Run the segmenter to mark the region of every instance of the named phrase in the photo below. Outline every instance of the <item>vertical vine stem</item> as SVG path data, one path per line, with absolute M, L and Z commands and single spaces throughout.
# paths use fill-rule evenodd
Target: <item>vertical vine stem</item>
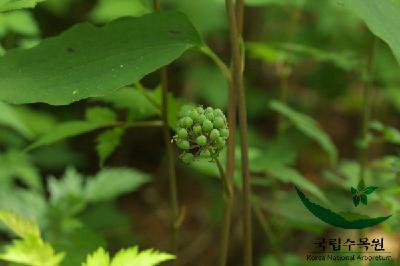
M 363 97 L 362 120 L 362 133 L 361 137 L 362 141 L 362 146 L 360 152 L 360 164 L 359 181 L 358 188 L 363 189 L 365 185 L 365 174 L 368 162 L 368 128 L 370 120 L 370 97 L 372 82 L 372 74 L 375 55 L 378 43 L 378 38 L 375 36 L 373 36 L 373 41 L 372 46 L 370 52 L 368 56 L 366 68 L 365 73 L 363 73 Z
M 221 266 L 225 266 L 227 262 L 228 253 L 230 236 L 231 221 L 231 217 L 233 205 L 234 195 L 234 187 L 232 179 L 228 178 L 224 171 L 221 163 L 218 158 L 215 157 L 214 160 L 218 168 L 223 186 L 224 213 L 223 216 L 222 230 L 220 250 L 219 265 Z
M 164 141 L 166 148 L 166 152 L 168 172 L 169 177 L 170 197 L 172 213 L 172 251 L 178 258 L 178 232 L 180 224 L 179 211 L 179 207 L 177 187 L 177 182 L 175 168 L 175 164 L 172 144 L 171 141 L 171 137 L 168 120 L 168 78 L 167 67 L 160 68 L 160 74 L 162 89 L 162 103 L 161 110 L 163 123 L 163 131 Z M 159 10 L 159 4 L 158 0 L 153 0 L 153 6 L 155 11 Z M 174 260 L 172 265 L 178 265 L 178 260 Z
M 244 266 L 252 266 L 252 246 L 251 201 L 251 193 L 249 167 L 248 148 L 247 117 L 246 102 L 243 79 L 243 66 L 244 52 L 241 48 L 241 34 L 243 27 L 243 18 L 244 0 L 237 0 L 235 9 L 235 7 L 232 0 L 225 0 L 229 20 L 230 36 L 232 60 L 232 86 L 237 94 L 237 97 L 239 109 L 239 125 L 241 141 L 241 163 L 243 183 L 243 218 L 244 240 Z M 236 132 L 232 132 L 233 135 Z

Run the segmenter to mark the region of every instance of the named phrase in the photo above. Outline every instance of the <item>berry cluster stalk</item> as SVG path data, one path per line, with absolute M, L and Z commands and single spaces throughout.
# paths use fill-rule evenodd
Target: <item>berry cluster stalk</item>
M 241 48 L 241 34 L 243 27 L 243 20 L 244 0 L 237 0 L 235 9 L 235 7 L 232 0 L 225 0 L 229 20 L 230 36 L 232 60 L 232 84 L 235 89 L 237 96 L 239 111 L 239 124 L 241 140 L 241 163 L 243 183 L 243 215 L 244 237 L 244 266 L 252 266 L 252 246 L 251 201 L 251 193 L 249 167 L 248 148 L 247 117 L 246 100 L 243 79 L 243 70 L 244 52 Z
M 171 141 L 171 136 L 169 128 L 168 117 L 168 82 L 167 67 L 160 68 L 160 73 L 162 89 L 162 119 L 164 123 L 163 126 L 163 132 L 164 142 L 166 147 L 167 163 L 169 179 L 170 193 L 170 197 L 172 213 L 172 244 L 171 242 L 172 249 L 172 253 L 178 257 L 178 241 L 179 219 L 179 207 L 176 176 L 173 149 Z M 159 4 L 158 0 L 153 0 L 153 6 L 156 12 L 159 8 Z M 173 265 L 178 265 L 178 260 L 173 260 Z

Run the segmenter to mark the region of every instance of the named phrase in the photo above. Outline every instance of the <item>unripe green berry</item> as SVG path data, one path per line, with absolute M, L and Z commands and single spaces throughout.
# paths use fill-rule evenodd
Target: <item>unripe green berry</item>
M 212 129 L 212 131 L 210 133 L 210 139 L 214 141 L 220 137 L 220 132 L 216 129 Z
M 204 113 L 204 109 L 200 106 L 196 108 L 197 113 L 199 114 L 203 114 Z
M 183 127 L 188 128 L 192 126 L 193 124 L 193 120 L 189 117 L 187 116 L 183 118 L 182 125 Z
M 213 113 L 214 109 L 211 107 L 207 107 L 205 111 L 207 113 Z
M 216 143 L 219 149 L 220 148 L 224 148 L 225 146 L 225 140 L 223 138 L 219 137 L 218 139 L 217 137 Z
M 196 139 L 196 143 L 201 146 L 202 146 L 206 145 L 207 141 L 207 140 L 206 136 L 202 135 L 198 136 Z
M 188 116 L 193 120 L 195 121 L 197 119 L 198 115 L 198 113 L 194 110 L 192 110 L 188 112 Z
M 217 117 L 215 117 L 214 121 L 214 125 L 215 127 L 220 129 L 224 127 L 225 126 L 225 122 L 223 118 L 219 116 Z
M 199 114 L 196 120 L 199 124 L 201 124 L 207 119 L 205 115 L 203 114 L 200 115 Z
M 202 125 L 202 127 L 203 131 L 208 132 L 212 130 L 213 128 L 213 123 L 211 121 L 207 120 L 205 120 Z
M 177 142 L 177 146 L 182 149 L 189 149 L 190 147 L 190 143 L 186 140 L 181 140 Z
M 209 151 L 208 150 L 204 150 L 200 152 L 200 157 L 205 158 L 209 158 L 211 155 Z
M 215 120 L 214 119 L 214 114 L 212 112 L 208 112 L 207 114 L 206 112 L 206 118 L 211 121 Z
M 193 128 L 193 132 L 196 134 L 201 134 L 202 130 L 202 127 L 199 125 L 194 125 Z
M 221 109 L 217 108 L 218 109 L 214 109 L 214 116 L 218 117 L 216 116 L 222 116 L 223 118 L 224 114 L 223 111 Z
M 221 137 L 228 138 L 229 136 L 229 130 L 225 128 L 221 128 L 223 129 L 220 129 L 220 133 Z
M 192 162 L 194 158 L 193 154 L 191 153 L 185 153 L 183 154 L 182 154 L 181 158 L 184 163 L 188 164 Z
M 177 133 L 178 137 L 181 139 L 186 139 L 188 135 L 188 133 L 186 129 L 182 128 L 180 128 Z

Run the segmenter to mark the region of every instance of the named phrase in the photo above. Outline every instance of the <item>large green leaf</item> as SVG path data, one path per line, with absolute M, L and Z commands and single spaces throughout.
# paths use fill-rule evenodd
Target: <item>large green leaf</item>
M 90 97 L 102 96 L 124 86 L 140 80 L 144 76 L 173 61 L 190 48 L 201 44 L 199 36 L 189 21 L 183 14 L 176 12 L 159 12 L 136 18 L 128 17 L 119 19 L 101 28 L 85 23 L 75 26 L 58 36 L 44 40 L 41 44 L 27 50 L 18 49 L 9 51 L 0 61 L 0 99 L 14 103 L 24 103 L 43 102 L 55 105 L 62 105 Z
M 390 47 L 398 61 L 400 62 L 400 36 L 399 32 L 400 24 L 400 2 L 396 0 L 345 0 L 340 2 L 364 21 L 372 32 L 374 34 L 386 42 Z

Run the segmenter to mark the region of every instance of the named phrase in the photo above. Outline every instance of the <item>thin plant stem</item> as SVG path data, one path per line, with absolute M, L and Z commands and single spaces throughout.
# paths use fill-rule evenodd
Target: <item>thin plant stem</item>
M 162 108 L 160 104 L 150 95 L 146 89 L 142 84 L 141 82 L 137 82 L 136 81 L 135 86 L 144 97 L 157 109 L 161 112 L 162 110 Z
M 172 251 L 174 255 L 178 257 L 179 248 L 178 243 L 179 238 L 178 233 L 181 221 L 179 214 L 179 207 L 177 186 L 177 182 L 173 149 L 171 141 L 171 136 L 168 121 L 168 78 L 167 67 L 160 68 L 160 73 L 162 89 L 162 120 L 164 121 L 163 130 L 164 141 L 166 148 L 167 161 L 168 169 L 169 180 L 170 194 L 170 201 L 172 213 L 172 217 L 171 221 L 172 227 L 172 239 L 171 243 L 172 247 Z M 154 9 L 156 12 L 159 8 L 159 4 L 158 0 L 153 0 Z M 173 260 L 172 264 L 175 266 L 178 265 L 178 260 Z
M 234 187 L 231 179 L 227 178 L 219 159 L 215 157 L 214 160 L 218 168 L 223 186 L 223 190 L 224 212 L 223 217 L 221 241 L 220 249 L 219 266 L 225 266 L 227 262 L 228 253 L 230 236 L 231 220 L 234 196 Z
M 232 60 L 232 82 L 233 86 L 236 90 L 239 110 L 239 125 L 241 141 L 241 162 L 243 186 L 243 213 L 244 247 L 244 266 L 250 266 L 253 264 L 252 259 L 252 249 L 251 198 L 251 192 L 249 168 L 248 147 L 247 117 L 246 102 L 243 78 L 243 64 L 244 52 L 240 47 L 241 39 L 240 32 L 243 27 L 237 23 L 236 17 L 239 13 L 240 24 L 243 22 L 243 1 L 237 1 L 236 12 L 232 0 L 225 0 L 229 20 L 230 36 Z
M 200 51 L 201 51 L 211 59 L 220 69 L 227 80 L 230 81 L 231 79 L 231 74 L 230 70 L 226 64 L 220 59 L 208 45 L 204 44 L 205 45 L 201 46 Z
M 370 120 L 370 96 L 372 84 L 372 73 L 375 55 L 378 43 L 378 38 L 374 35 L 372 46 L 367 60 L 366 72 L 363 78 L 363 97 L 362 120 L 362 133 L 361 137 L 362 141 L 362 146 L 360 150 L 360 161 L 359 165 L 360 169 L 359 174 L 359 187 L 363 189 L 365 185 L 365 175 L 367 167 L 368 161 L 368 128 Z

